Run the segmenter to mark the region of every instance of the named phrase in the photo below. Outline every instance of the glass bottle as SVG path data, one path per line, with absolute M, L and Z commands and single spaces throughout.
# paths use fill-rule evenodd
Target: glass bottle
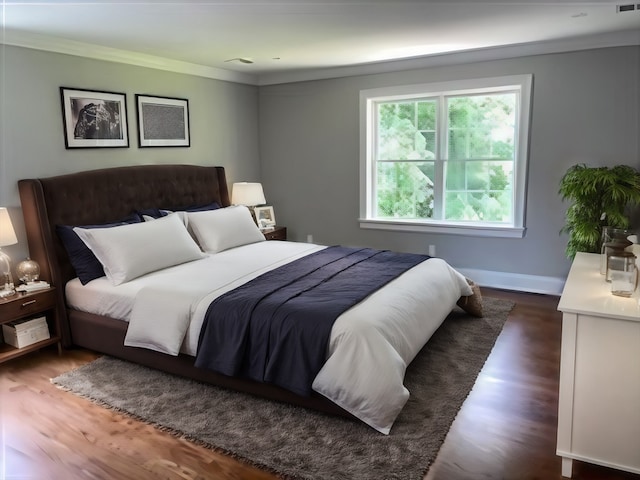
M 608 256 L 617 252 L 618 251 L 622 251 L 633 243 L 627 239 L 633 233 L 631 230 L 627 229 L 602 226 L 601 241 L 600 273 L 605 276 L 607 272 L 607 262 Z

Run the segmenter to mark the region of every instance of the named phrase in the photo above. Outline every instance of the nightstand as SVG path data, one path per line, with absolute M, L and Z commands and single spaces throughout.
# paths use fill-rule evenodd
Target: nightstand
M 0 363 L 4 362 L 23 355 L 37 350 L 46 346 L 57 343 L 59 352 L 61 352 L 61 342 L 59 321 L 56 311 L 56 301 L 55 288 L 51 287 L 46 289 L 24 294 L 20 293 L 0 300 L 0 324 L 8 323 L 19 319 L 44 315 L 46 316 L 50 334 L 50 338 L 41 341 L 21 348 L 16 348 L 4 342 L 0 342 Z
M 268 240 L 287 240 L 287 228 L 280 226 L 276 226 L 272 228 L 262 231 L 267 241 Z

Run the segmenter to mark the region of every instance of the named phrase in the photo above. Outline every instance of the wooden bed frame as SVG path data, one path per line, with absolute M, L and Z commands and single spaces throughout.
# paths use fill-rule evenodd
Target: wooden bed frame
M 194 357 L 183 355 L 175 357 L 150 350 L 124 346 L 127 322 L 75 310 L 67 306 L 64 291 L 65 284 L 76 276 L 65 249 L 55 231 L 56 225 L 91 225 L 117 221 L 137 210 L 160 207 L 177 210 L 194 205 L 202 205 L 217 202 L 223 206 L 231 205 L 224 167 L 183 165 L 144 165 L 94 170 L 46 178 L 20 180 L 18 184 L 31 258 L 40 263 L 41 277 L 57 287 L 57 312 L 61 322 L 62 343 L 65 347 L 78 346 L 211 384 L 338 415 L 352 417 L 349 413 L 319 394 L 303 397 L 275 386 L 227 376 L 194 367 Z

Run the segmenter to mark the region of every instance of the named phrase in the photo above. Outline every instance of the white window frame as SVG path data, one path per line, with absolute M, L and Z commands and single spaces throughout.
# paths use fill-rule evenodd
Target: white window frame
M 528 74 L 411 85 L 395 86 L 363 90 L 360 93 L 360 214 L 359 223 L 361 228 L 480 236 L 522 238 L 525 233 L 525 219 L 529 131 L 532 82 L 532 75 Z M 515 138 L 515 154 L 513 170 L 513 221 L 509 224 L 493 224 L 489 222 L 460 222 L 432 219 L 418 219 L 418 220 L 375 218 L 373 214 L 375 201 L 376 170 L 373 145 L 375 132 L 375 106 L 377 102 L 399 100 L 423 96 L 492 93 L 488 91 L 519 91 L 518 100 L 519 113 Z M 440 129 L 440 141 L 447 134 Z

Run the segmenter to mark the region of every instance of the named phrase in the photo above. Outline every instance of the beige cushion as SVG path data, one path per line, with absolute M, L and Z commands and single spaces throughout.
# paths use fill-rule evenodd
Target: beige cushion
M 469 296 L 463 296 L 457 301 L 457 305 L 461 308 L 466 312 L 473 316 L 478 317 L 483 317 L 483 310 L 482 297 L 479 286 L 474 282 L 472 280 L 466 279 L 468 284 L 471 286 L 473 293 Z

